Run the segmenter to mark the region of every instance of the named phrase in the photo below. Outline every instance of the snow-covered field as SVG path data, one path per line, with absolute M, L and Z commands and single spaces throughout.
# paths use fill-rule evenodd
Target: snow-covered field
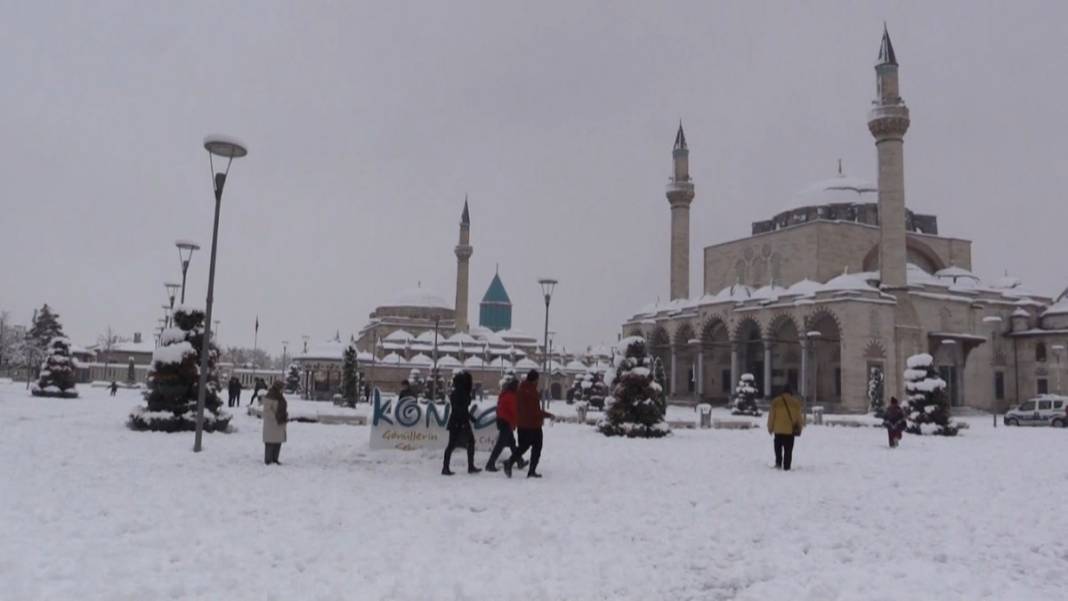
M 237 433 L 207 435 L 203 454 L 192 454 L 192 435 L 135 433 L 123 428 L 125 415 L 138 399 L 136 391 L 121 390 L 113 400 L 105 390 L 80 387 L 82 399 L 31 399 L 20 384 L 0 384 L 0 598 L 16 600 L 293 599 L 605 599 L 894 600 L 1058 600 L 1068 597 L 1068 430 L 991 428 L 988 419 L 970 418 L 971 428 L 955 439 L 905 437 L 901 448 L 890 451 L 881 429 L 810 427 L 798 442 L 793 473 L 771 469 L 771 438 L 763 431 L 689 430 L 655 441 L 606 439 L 587 426 L 560 424 L 547 428 L 542 480 L 507 479 L 501 474 L 441 476 L 438 454 L 367 450 L 367 427 L 292 423 L 279 467 L 264 467 L 258 420 L 241 413 L 235 419 Z

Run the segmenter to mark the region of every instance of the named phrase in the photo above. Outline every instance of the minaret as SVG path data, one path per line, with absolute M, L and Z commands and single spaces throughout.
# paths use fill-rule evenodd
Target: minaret
M 884 288 L 901 289 L 907 286 L 906 265 L 907 258 L 906 241 L 906 218 L 903 161 L 903 137 L 910 125 L 909 110 L 899 95 L 898 76 L 898 65 L 888 32 L 885 26 L 877 63 L 875 67 L 877 78 L 877 97 L 870 112 L 868 125 L 876 143 L 878 163 L 878 208 L 880 227 L 880 245 L 879 252 L 881 283 Z
M 459 242 L 455 248 L 457 264 L 455 308 L 455 327 L 457 332 L 467 331 L 469 327 L 468 322 L 468 294 L 469 272 L 469 260 L 473 253 L 473 248 L 470 244 L 470 218 L 467 198 L 466 195 L 460 225 Z
M 670 300 L 687 299 L 689 295 L 689 250 L 690 244 L 689 209 L 694 197 L 694 186 L 690 178 L 688 164 L 688 150 L 682 125 L 680 120 L 673 150 L 674 173 L 668 186 L 666 194 L 671 210 L 670 275 Z

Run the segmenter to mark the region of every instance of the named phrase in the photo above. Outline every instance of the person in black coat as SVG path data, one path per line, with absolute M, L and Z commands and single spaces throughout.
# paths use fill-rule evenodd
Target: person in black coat
M 456 373 L 453 378 L 453 388 L 450 398 L 451 409 L 447 425 L 449 436 L 443 459 L 442 475 L 454 475 L 450 468 L 451 455 L 454 449 L 460 447 L 466 447 L 468 463 L 468 473 L 474 474 L 481 471 L 474 463 L 475 444 L 470 411 L 471 396 L 473 387 L 473 378 L 469 373 L 461 371 Z
M 242 388 L 240 381 L 237 377 L 231 377 L 228 384 L 228 390 L 229 396 L 228 403 L 228 407 L 240 407 L 240 395 Z

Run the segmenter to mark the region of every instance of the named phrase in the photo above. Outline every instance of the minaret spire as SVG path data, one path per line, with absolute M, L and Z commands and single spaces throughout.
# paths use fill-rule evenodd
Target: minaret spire
M 907 268 L 906 211 L 903 164 L 903 138 L 910 124 L 909 110 L 899 94 L 898 65 L 885 23 L 880 49 L 879 60 L 875 67 L 877 82 L 877 97 L 869 114 L 868 127 L 875 140 L 878 162 L 878 209 L 880 228 L 879 256 L 881 286 L 891 290 L 901 290 L 907 286 Z
M 882 38 L 877 64 L 882 64 L 897 65 L 896 56 L 891 41 L 885 21 L 884 22 L 884 32 Z
M 666 194 L 671 210 L 670 271 L 670 300 L 689 298 L 689 229 L 689 208 L 695 194 L 689 171 L 688 160 L 689 154 L 681 119 L 672 152 L 673 164 L 673 176 L 669 182 Z
M 468 295 L 469 273 L 469 260 L 473 253 L 473 248 L 470 244 L 470 217 L 467 194 L 465 199 L 460 222 L 459 242 L 454 250 L 457 260 L 456 291 L 454 312 L 455 328 L 457 332 L 468 331 Z

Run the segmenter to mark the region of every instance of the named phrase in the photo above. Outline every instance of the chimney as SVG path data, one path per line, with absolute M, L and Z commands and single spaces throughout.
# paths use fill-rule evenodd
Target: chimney
M 133 335 L 133 342 L 136 344 L 140 344 L 142 341 L 142 336 L 141 332 L 135 332 Z

